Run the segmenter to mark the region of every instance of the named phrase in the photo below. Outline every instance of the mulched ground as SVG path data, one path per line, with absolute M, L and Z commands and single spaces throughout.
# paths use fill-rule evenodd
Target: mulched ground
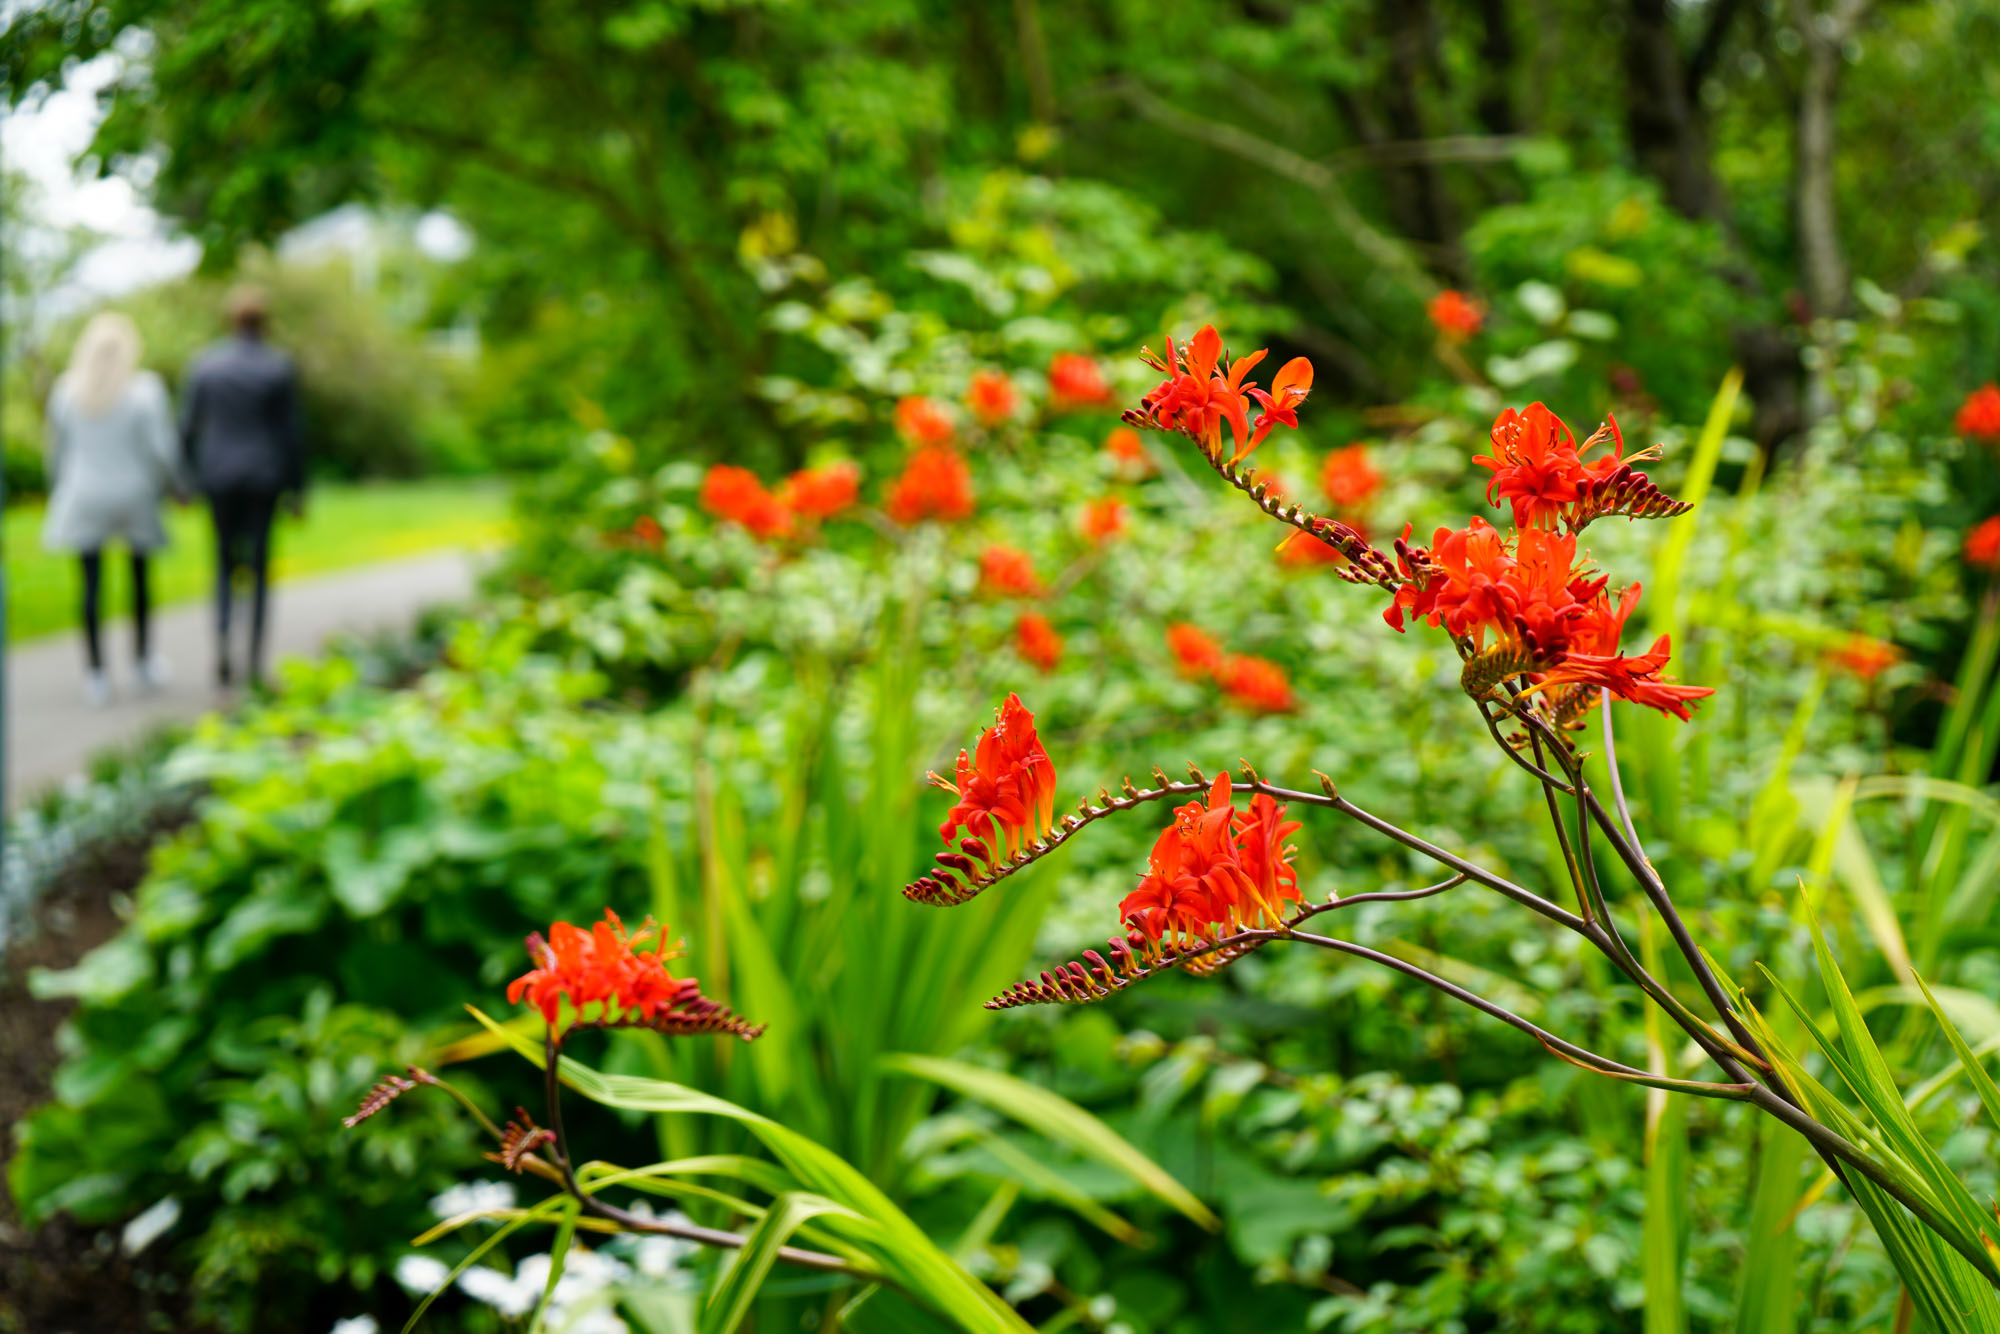
M 13 1155 L 12 1125 L 48 1096 L 50 1078 L 58 1061 L 55 1033 L 72 1002 L 35 1000 L 28 992 L 24 980 L 33 967 L 67 967 L 119 929 L 118 902 L 144 878 L 150 846 L 161 834 L 187 818 L 186 806 L 169 806 L 143 832 L 101 843 L 80 856 L 49 888 L 37 908 L 34 928 L 14 944 L 0 968 L 0 1137 L 0 1154 Z M 32 1232 L 22 1226 L 9 1193 L 0 1187 L 0 1334 L 150 1334 L 155 1331 L 196 1334 L 184 1315 L 181 1280 L 169 1272 L 119 1255 L 117 1231 L 88 1230 L 60 1218 Z

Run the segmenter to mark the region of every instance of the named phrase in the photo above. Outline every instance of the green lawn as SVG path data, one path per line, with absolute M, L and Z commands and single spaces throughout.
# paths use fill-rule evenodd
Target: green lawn
M 510 530 L 506 484 L 482 479 L 392 483 L 318 485 L 312 489 L 303 521 L 280 515 L 274 539 L 274 577 L 280 581 L 448 547 L 492 545 L 505 540 Z M 74 556 L 47 552 L 41 544 L 42 507 L 35 505 L 8 509 L 4 515 L 7 639 L 16 642 L 74 628 L 79 616 L 80 576 Z M 155 607 L 207 597 L 213 587 L 213 535 L 204 506 L 168 507 L 166 519 L 172 544 L 154 560 L 153 595 Z M 113 549 L 107 561 L 107 616 L 125 616 L 130 609 L 129 572 L 122 549 Z

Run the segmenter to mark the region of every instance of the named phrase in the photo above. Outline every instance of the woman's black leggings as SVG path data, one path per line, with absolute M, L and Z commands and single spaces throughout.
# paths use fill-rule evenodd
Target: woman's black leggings
M 82 618 L 89 666 L 92 671 L 102 671 L 101 614 L 102 550 L 92 550 L 81 554 L 82 575 Z M 148 655 L 150 598 L 147 555 L 134 550 L 131 555 L 135 649 L 137 659 L 143 662 Z

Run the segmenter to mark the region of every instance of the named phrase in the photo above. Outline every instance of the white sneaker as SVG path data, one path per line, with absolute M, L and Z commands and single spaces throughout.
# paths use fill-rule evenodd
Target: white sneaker
M 101 670 L 93 670 L 86 673 L 83 684 L 83 691 L 86 702 L 94 708 L 104 708 L 110 704 L 112 697 L 110 685 L 106 674 Z
M 136 665 L 136 676 L 140 693 L 147 695 L 158 693 L 168 685 L 172 678 L 171 663 L 160 655 L 154 653 Z

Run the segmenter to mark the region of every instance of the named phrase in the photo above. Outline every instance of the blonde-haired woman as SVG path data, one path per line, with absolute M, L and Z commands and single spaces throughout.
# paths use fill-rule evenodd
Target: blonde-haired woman
M 86 698 L 98 705 L 110 699 L 101 643 L 100 601 L 103 547 L 117 539 L 131 551 L 137 679 L 142 691 L 154 691 L 165 683 L 166 663 L 149 652 L 148 555 L 166 544 L 159 511 L 164 495 L 183 492 L 178 443 L 165 384 L 157 374 L 141 368 L 142 345 L 136 326 L 123 314 L 108 311 L 91 318 L 80 335 L 66 372 L 57 379 L 46 409 L 47 457 L 51 491 L 43 536 L 47 548 L 79 555 L 83 581 L 82 615 L 89 670 L 85 682 Z

